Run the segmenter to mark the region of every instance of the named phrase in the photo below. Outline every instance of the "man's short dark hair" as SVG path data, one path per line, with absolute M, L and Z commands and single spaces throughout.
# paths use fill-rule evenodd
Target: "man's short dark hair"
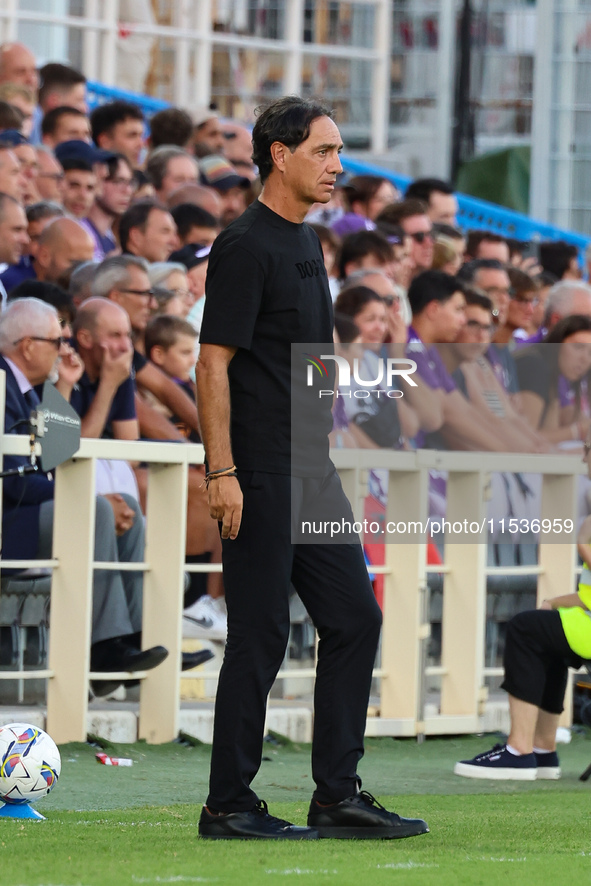
M 16 130 L 20 131 L 24 120 L 24 114 L 20 109 L 8 102 L 4 101 L 0 101 L 0 130 Z
M 342 242 L 336 262 L 338 270 L 339 279 L 343 280 L 346 275 L 346 265 L 353 261 L 358 261 L 369 255 L 373 255 L 381 263 L 392 261 L 394 257 L 393 248 L 384 235 L 377 231 L 369 231 L 363 230 L 345 237 Z
M 71 295 L 61 287 L 54 283 L 30 279 L 23 281 L 10 290 L 7 298 L 11 301 L 19 298 L 27 298 L 32 297 L 40 300 L 55 307 L 58 312 L 62 312 L 67 314 L 71 323 L 75 315 L 75 308 Z
M 129 234 L 132 228 L 138 228 L 143 231 L 145 230 L 150 213 L 155 209 L 168 212 L 167 207 L 152 198 L 147 198 L 136 202 L 131 205 L 121 217 L 119 224 L 119 235 L 122 253 L 126 253 L 129 239 Z
M 150 142 L 152 149 L 162 145 L 173 145 L 185 147 L 192 137 L 194 128 L 192 119 L 188 113 L 177 107 L 170 107 L 162 110 L 153 115 L 150 121 Z
M 539 260 L 543 269 L 555 275 L 560 280 L 569 268 L 573 258 L 578 258 L 578 249 L 574 244 L 570 244 L 563 240 L 540 243 L 539 252 Z
M 473 259 L 462 266 L 458 271 L 457 278 L 463 282 L 468 283 L 474 281 L 477 272 L 482 269 L 489 270 L 496 270 L 507 271 L 506 267 L 503 263 L 496 259 Z
M 66 214 L 62 205 L 55 201 L 43 200 L 32 204 L 26 207 L 26 215 L 28 223 L 35 222 L 48 218 L 62 217 Z
M 464 291 L 463 283 L 453 276 L 438 270 L 428 270 L 419 274 L 412 280 L 408 292 L 408 298 L 413 315 L 419 315 L 432 301 L 447 302 L 455 293 Z
M 440 192 L 447 195 L 453 195 L 455 191 L 449 182 L 436 178 L 421 178 L 413 181 L 408 187 L 405 193 L 405 199 L 413 198 L 421 200 L 429 204 L 432 192 Z
M 78 70 L 70 66 L 59 63 L 51 62 L 39 68 L 40 84 L 38 95 L 38 100 L 41 107 L 43 107 L 45 100 L 51 92 L 65 93 L 75 86 L 81 84 L 86 84 L 86 77 Z
M 41 124 L 41 131 L 42 135 L 54 135 L 59 123 L 61 117 L 67 115 L 85 118 L 88 116 L 76 108 L 65 105 L 53 109 L 47 112 L 43 117 Z
M 475 306 L 487 311 L 492 314 L 494 306 L 490 297 L 469 286 L 464 286 L 463 290 L 466 303 L 466 306 Z
M 201 207 L 191 203 L 182 203 L 175 207 L 170 211 L 177 227 L 179 237 L 182 241 L 193 227 L 202 227 L 206 228 L 219 229 L 219 220 L 214 217 L 210 212 Z
M 259 115 L 252 132 L 253 153 L 252 160 L 259 170 L 260 180 L 264 183 L 273 169 L 273 163 L 270 151 L 271 145 L 275 142 L 279 142 L 287 146 L 292 152 L 309 137 L 312 122 L 319 117 L 333 118 L 333 112 L 326 106 L 315 100 L 306 100 L 294 95 L 283 97 L 266 106 L 262 106 L 256 110 Z
M 470 256 L 474 256 L 480 244 L 484 241 L 496 243 L 506 243 L 507 239 L 503 236 L 492 231 L 481 229 L 469 230 L 467 237 L 466 253 Z
M 130 119 L 136 120 L 144 122 L 144 115 L 139 106 L 131 102 L 118 100 L 100 105 L 93 110 L 90 117 L 92 139 L 97 145 L 99 136 L 105 133 L 110 135 L 115 126 Z
M 419 215 L 426 215 L 428 211 L 428 206 L 426 202 L 415 198 L 410 198 L 397 203 L 391 204 L 386 207 L 380 212 L 375 221 L 379 229 L 382 223 L 389 225 L 401 225 L 404 220 L 411 217 Z

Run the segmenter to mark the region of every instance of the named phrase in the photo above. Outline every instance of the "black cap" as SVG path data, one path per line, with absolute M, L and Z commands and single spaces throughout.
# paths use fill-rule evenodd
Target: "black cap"
M 193 243 L 186 245 L 180 249 L 173 252 L 168 259 L 169 262 L 178 262 L 185 265 L 188 270 L 203 263 L 208 260 L 211 249 L 210 245 L 205 246 Z

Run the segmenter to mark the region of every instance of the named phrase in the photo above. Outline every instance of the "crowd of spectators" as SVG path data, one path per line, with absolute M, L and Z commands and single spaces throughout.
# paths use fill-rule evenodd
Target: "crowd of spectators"
M 81 417 L 84 436 L 185 441 L 200 440 L 192 376 L 204 302 L 209 250 L 218 233 L 240 215 L 261 192 L 247 128 L 236 121 L 225 121 L 211 108 L 168 108 L 147 119 L 138 104 L 116 100 L 88 109 L 84 74 L 63 63 L 38 64 L 26 45 L 0 44 L 0 293 L 3 311 L 15 300 L 34 299 L 51 305 L 65 332 L 57 340 L 36 332 L 21 333 L 39 347 L 58 344 L 58 370 L 79 360 L 79 374 L 68 395 Z M 484 230 L 464 230 L 457 224 L 458 204 L 451 184 L 431 177 L 413 181 L 403 195 L 387 177 L 342 174 L 329 204 L 314 206 L 308 218 L 320 238 L 336 314 L 336 338 L 363 367 L 360 377 L 375 378 L 375 362 L 383 355 L 405 356 L 417 362 L 416 388 L 403 383 L 402 398 L 336 396 L 333 445 L 375 448 L 448 448 L 491 451 L 547 452 L 561 448 L 582 450 L 591 422 L 591 288 L 585 281 L 576 248 L 564 242 L 541 243 L 534 256 L 530 245 Z M 195 575 L 185 593 L 185 635 L 223 639 L 226 630 L 221 575 L 212 573 L 205 586 Z M 190 471 L 186 553 L 189 562 L 220 561 L 218 532 L 208 513 L 202 470 Z M 129 501 L 145 507 L 146 477 L 143 468 L 108 464 L 99 473 L 97 493 L 111 497 L 116 521 L 129 510 Z M 445 510 L 445 477 L 431 480 L 431 513 Z M 507 496 L 525 495 L 526 482 L 503 484 Z M 40 318 L 31 302 L 31 330 Z M 520 511 L 515 500 L 502 505 Z

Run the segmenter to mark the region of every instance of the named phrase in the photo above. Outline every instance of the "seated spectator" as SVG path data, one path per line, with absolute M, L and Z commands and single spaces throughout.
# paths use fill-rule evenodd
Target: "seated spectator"
M 179 262 L 171 262 L 154 263 L 149 267 L 148 274 L 152 287 L 162 287 L 163 291 L 169 295 L 163 300 L 165 308 L 164 310 L 156 294 L 156 298 L 159 303 L 159 313 L 168 314 L 173 314 L 181 318 L 185 319 L 195 303 L 195 299 L 191 290 L 186 266 Z M 195 329 L 191 327 L 192 333 L 196 335 Z M 149 357 L 147 350 L 145 355 Z
M 211 246 L 221 229 L 219 222 L 210 212 L 200 206 L 193 203 L 181 203 L 170 210 L 176 225 L 181 247 L 193 243 L 198 243 Z
M 57 218 L 52 221 L 44 228 L 39 237 L 37 245 L 37 253 L 32 263 L 32 268 L 37 279 L 52 282 L 59 282 L 63 274 L 69 273 L 77 264 L 92 260 L 94 251 L 94 241 L 86 229 L 76 220 L 69 218 Z
M 509 247 L 506 238 L 500 235 L 487 230 L 477 230 L 468 231 L 466 247 L 466 261 L 477 259 L 492 260 L 497 261 L 504 265 L 509 264 L 510 254 Z
M 0 263 L 6 263 L 12 266 L 17 266 L 29 242 L 26 218 L 22 205 L 13 197 L 0 192 Z M 4 275 L 0 275 L 0 297 L 3 309 L 6 302 L 7 291 L 3 281 Z
M 190 244 L 170 254 L 170 261 L 181 263 L 186 269 L 189 290 L 193 303 L 186 317 L 198 333 L 200 331 L 205 303 L 205 284 L 211 247 L 198 244 Z
M 178 245 L 178 240 L 175 223 L 171 215 L 165 206 L 153 200 L 142 200 L 133 203 L 125 213 L 121 216 L 119 224 L 119 238 L 122 252 L 141 257 L 150 262 L 162 262 L 167 260 L 169 256 Z
M 41 201 L 26 207 L 27 226 L 29 241 L 17 264 L 9 264 L 8 268 L 0 274 L 0 280 L 8 293 L 23 280 L 35 278 L 35 272 L 32 266 L 32 262 L 36 255 L 39 237 L 44 228 L 53 220 L 64 216 L 63 207 L 59 204 L 48 201 Z
M 61 106 L 53 109 L 44 115 L 41 124 L 41 135 L 43 145 L 53 150 L 61 143 L 69 141 L 82 141 L 90 143 L 90 124 L 86 114 L 73 107 Z
M 544 271 L 553 274 L 557 280 L 580 280 L 582 276 L 582 270 L 578 260 L 578 250 L 576 246 L 561 240 L 540 243 L 539 252 L 539 261 Z
M 397 189 L 387 178 L 373 175 L 360 175 L 352 178 L 343 187 L 347 211 L 338 219 L 331 226 L 337 236 L 342 237 L 360 230 L 375 230 L 375 219 L 384 208 L 400 199 L 400 195 Z
M 455 226 L 458 209 L 458 203 L 453 188 L 450 183 L 436 178 L 423 178 L 414 180 L 407 188 L 405 195 L 405 200 L 412 199 L 420 200 L 427 204 L 427 212 L 433 224 L 443 224 Z
M 221 223 L 224 228 L 241 215 L 247 207 L 250 201 L 248 197 L 251 183 L 249 178 L 239 174 L 225 158 L 219 155 L 211 155 L 202 159 L 199 164 L 201 184 L 214 189 L 221 198 L 222 208 L 219 216 Z
M 200 158 L 212 154 L 225 154 L 226 140 L 216 112 L 208 107 L 198 107 L 190 111 L 193 125 L 193 149 L 196 157 Z
M 95 200 L 98 184 L 97 177 L 93 165 L 80 158 L 72 158 L 61 161 L 64 172 L 64 177 L 62 191 L 62 202 L 67 213 L 81 221 L 86 218 Z M 89 229 L 85 223 L 84 227 Z
M 547 335 L 554 327 L 559 320 L 575 314 L 591 317 L 591 286 L 581 281 L 564 280 L 556 283 L 551 287 L 547 295 L 544 313 L 541 324 L 535 334 L 518 342 L 518 346 L 538 343 L 544 340 Z
M 170 107 L 157 112 L 150 118 L 150 135 L 148 139 L 149 147 L 151 151 L 160 146 L 178 146 L 190 152 L 193 141 L 193 121 L 187 112 L 177 107 Z
M 495 334 L 495 343 L 514 345 L 515 334 L 531 324 L 535 309 L 538 304 L 538 291 L 539 287 L 537 281 L 527 273 L 510 265 L 507 270 L 511 287 L 510 297 L 505 324 L 497 327 Z
M 391 275 L 394 258 L 394 249 L 383 234 L 377 231 L 360 231 L 346 237 L 342 240 L 336 261 L 338 272 L 338 279 L 342 282 L 354 272 L 367 268 L 379 268 Z
M 39 194 L 37 188 L 38 165 L 36 151 L 28 139 L 16 130 L 6 130 L 0 133 L 0 144 L 6 145 L 12 149 L 20 165 L 20 170 L 23 181 L 21 196 L 22 203 L 26 207 L 39 200 Z
M 414 278 L 409 289 L 409 300 L 413 315 L 412 324 L 408 331 L 408 341 L 406 355 L 417 363 L 417 374 L 435 394 L 442 413 L 441 436 L 449 448 L 502 451 L 506 449 L 505 444 L 492 427 L 461 394 L 445 366 L 435 344 L 455 341 L 466 322 L 463 286 L 457 279 L 438 271 L 428 271 Z M 443 444 L 439 437 L 431 441 L 439 447 Z
M 584 566 L 577 592 L 544 600 L 539 609 L 519 613 L 508 622 L 504 658 L 505 677 L 502 686 L 508 693 L 511 722 L 509 735 L 505 744 L 455 764 L 455 774 L 472 778 L 529 781 L 536 779 L 559 779 L 561 772 L 556 747 L 556 734 L 563 708 L 569 667 L 578 670 L 585 661 L 591 660 L 591 622 L 588 615 L 591 604 L 591 572 Z
M 457 274 L 463 263 L 463 256 L 459 254 L 457 247 L 457 241 L 438 232 L 434 238 L 434 249 L 432 266 L 434 270 L 440 270 L 453 276 Z
M 14 42 L 0 43 L 0 84 L 9 83 L 22 84 L 33 90 L 36 96 L 39 84 L 39 79 L 35 57 L 29 48 L 22 43 Z
M 352 272 L 344 282 L 340 291 L 343 292 L 352 287 L 361 286 L 369 288 L 382 298 L 387 308 L 387 319 L 388 329 L 386 341 L 391 342 L 406 342 L 406 330 L 412 316 L 406 295 L 392 280 L 383 269 L 369 267 Z
M 511 285 L 506 265 L 496 259 L 475 259 L 463 265 L 458 274 L 458 279 L 475 287 L 493 301 L 493 318 L 497 328 L 504 327 L 507 319 L 511 290 Z
M 99 105 L 92 111 L 90 119 L 92 139 L 99 148 L 125 155 L 135 170 L 140 164 L 140 157 L 144 143 L 144 116 L 139 106 L 130 102 L 118 100 Z
M 589 387 L 588 376 L 591 369 L 591 316 L 573 315 L 557 322 L 542 343 L 521 349 L 515 354 L 521 393 L 520 398 L 524 417 L 532 427 L 551 443 L 571 448 L 574 441 L 580 448 L 586 439 L 590 426 L 591 404 L 589 400 Z M 571 405 L 566 422 L 562 410 Z
M 38 102 L 43 115 L 56 108 L 65 106 L 74 108 L 85 114 L 89 111 L 86 99 L 86 78 L 81 72 L 70 66 L 59 63 L 52 62 L 44 65 L 39 69 L 40 84 L 38 92 Z
M 0 84 L 0 103 L 8 103 L 12 108 L 16 108 L 21 113 L 22 117 L 20 124 L 4 126 L 0 124 L 0 129 L 9 128 L 17 128 L 27 139 L 32 139 L 35 109 L 36 105 L 35 98 L 35 94 L 31 88 L 20 84 L 10 83 Z
M 220 125 L 223 134 L 224 144 L 220 150 L 216 150 L 211 153 L 222 153 L 238 173 L 254 181 L 258 175 L 258 170 L 252 159 L 253 148 L 252 143 L 252 131 L 244 125 L 233 120 L 223 120 Z
M 42 145 L 36 147 L 38 168 L 37 183 L 37 188 L 41 199 L 54 201 L 60 203 L 62 198 L 63 169 L 55 157 L 52 150 Z
M 393 226 L 399 226 L 403 230 L 405 237 L 409 237 L 411 241 L 411 250 L 410 254 L 413 266 L 412 277 L 431 268 L 433 259 L 433 245 L 432 222 L 428 214 L 428 205 L 422 201 L 414 199 L 405 199 L 405 200 L 387 207 L 376 217 L 377 228 L 387 235 Z
M 146 173 L 154 188 L 157 199 L 164 203 L 173 191 L 184 185 L 198 183 L 199 171 L 196 159 L 182 148 L 175 146 L 163 145 L 150 152 L 146 165 Z
M 147 325 L 145 335 L 145 347 L 146 357 L 183 389 L 192 400 L 196 400 L 194 383 L 190 376 L 196 361 L 195 353 L 197 334 L 191 324 L 177 316 L 168 315 L 153 317 Z M 177 417 L 168 412 L 167 416 L 190 442 L 201 442 L 200 436 Z
M 133 170 L 125 155 L 121 154 L 114 154 L 106 162 L 107 173 L 95 195 L 93 202 L 83 219 L 84 226 L 88 229 L 95 241 L 95 251 L 94 260 L 99 262 L 118 249 L 118 243 L 113 229 L 130 206 L 133 194 L 134 186 Z
M 317 233 L 322 248 L 325 267 L 329 278 L 333 278 L 334 273 L 336 273 L 336 259 L 340 244 L 340 238 L 336 235 L 332 229 L 321 224 L 313 223 L 309 226 Z
M 546 272 L 542 272 L 534 277 L 537 293 L 537 299 L 534 303 L 531 318 L 528 319 L 521 328 L 515 330 L 513 335 L 516 345 L 527 341 L 536 336 L 543 325 L 546 308 L 550 292 L 555 283 L 557 282 L 553 275 Z
M 21 170 L 19 161 L 11 147 L 4 145 L 0 142 L 0 192 L 10 196 L 22 203 L 23 194 L 26 188 L 26 183 L 25 178 Z
M 0 317 L 0 364 L 6 375 L 7 393 L 5 417 L 5 433 L 19 432 L 22 422 L 27 423 L 34 402 L 39 402 L 34 390 L 57 370 L 59 374 L 57 388 L 67 396 L 82 373 L 81 361 L 62 340 L 57 314 L 53 308 L 35 299 L 21 299 L 12 303 Z M 96 671 L 133 671 L 149 669 L 162 663 L 168 652 L 161 645 L 144 651 L 140 650 L 142 573 L 95 570 L 93 585 L 92 643 L 90 668 Z M 3 555 L 13 559 L 51 558 L 54 492 L 54 480 L 39 472 L 33 476 L 5 478 L 3 485 Z M 100 496 L 97 500 L 96 531 L 94 556 L 97 561 L 143 561 L 144 531 L 141 515 L 128 501 L 114 502 Z M 17 467 L 27 462 L 26 457 L 5 457 L 6 467 Z M 113 688 L 98 682 L 94 687 L 96 695 Z

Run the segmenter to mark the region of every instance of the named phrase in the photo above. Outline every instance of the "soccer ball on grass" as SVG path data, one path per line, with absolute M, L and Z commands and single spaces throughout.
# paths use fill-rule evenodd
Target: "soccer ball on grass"
M 58 748 L 49 735 L 39 728 L 28 724 L 16 723 L 0 727 L 0 800 L 7 804 L 21 805 L 34 802 L 46 795 L 52 790 L 59 777 L 61 769 L 61 760 Z

